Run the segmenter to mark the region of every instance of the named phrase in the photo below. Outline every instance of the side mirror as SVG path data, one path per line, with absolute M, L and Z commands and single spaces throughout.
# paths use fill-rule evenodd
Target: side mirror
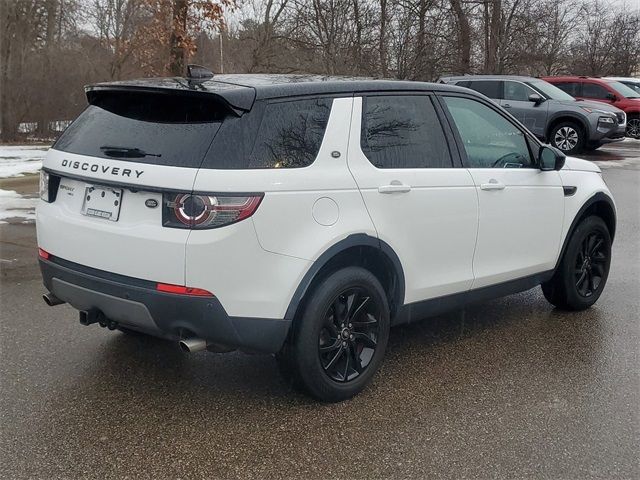
M 542 103 L 545 99 L 539 95 L 537 94 L 530 94 L 528 98 L 529 101 L 534 103 L 536 106 Z
M 538 159 L 538 163 L 540 170 L 545 171 L 559 170 L 563 168 L 565 161 L 566 156 L 561 152 L 553 147 L 547 146 L 542 146 L 539 151 Z
M 607 93 L 606 98 L 606 99 L 611 101 L 615 101 L 617 100 L 617 96 L 615 94 L 611 93 Z

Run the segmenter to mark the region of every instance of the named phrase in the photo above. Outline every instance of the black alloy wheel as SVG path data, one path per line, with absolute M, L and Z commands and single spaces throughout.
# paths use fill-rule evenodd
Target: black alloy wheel
M 603 219 L 597 216 L 589 216 L 580 222 L 569 240 L 563 256 L 552 278 L 548 281 L 542 284 L 542 290 L 546 299 L 558 308 L 575 311 L 582 310 L 590 307 L 597 301 L 604 289 L 608 277 L 611 260 L 611 238 L 608 228 Z
M 576 257 L 575 270 L 575 285 L 578 293 L 585 298 L 592 296 L 598 289 L 605 275 L 605 268 L 608 262 L 608 252 L 604 245 L 606 241 L 602 233 L 595 231 L 585 237 Z
M 321 364 L 328 377 L 337 382 L 348 382 L 354 380 L 365 371 L 371 362 L 377 347 L 379 324 L 378 320 L 381 308 L 363 288 L 355 287 L 341 292 L 331 304 L 325 315 L 325 320 L 319 336 L 318 352 Z
M 295 318 L 289 338 L 276 357 L 281 373 L 297 387 L 319 400 L 326 402 L 337 402 L 353 397 L 368 385 L 383 361 L 390 330 L 390 314 L 387 296 L 378 278 L 371 272 L 361 267 L 349 266 L 336 271 L 317 281 L 305 298 L 302 310 Z

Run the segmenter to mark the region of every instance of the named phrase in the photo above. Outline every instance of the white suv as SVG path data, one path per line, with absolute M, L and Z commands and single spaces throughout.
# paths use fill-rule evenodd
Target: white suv
M 317 399 L 336 402 L 354 395 L 368 383 L 381 364 L 391 326 L 420 319 L 473 302 L 525 290 L 541 284 L 546 299 L 561 309 L 581 310 L 596 302 L 607 280 L 616 219 L 613 198 L 594 163 L 571 158 L 543 145 L 511 116 L 483 95 L 451 85 L 299 76 L 200 74 L 194 77 L 109 83 L 86 87 L 89 106 L 66 130 L 44 160 L 37 223 L 40 264 L 50 306 L 66 302 L 80 311 L 80 321 L 177 340 L 185 350 L 274 352 L 282 370 Z

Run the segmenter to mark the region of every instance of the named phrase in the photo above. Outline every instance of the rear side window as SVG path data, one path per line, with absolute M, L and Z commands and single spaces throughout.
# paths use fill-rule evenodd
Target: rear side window
M 580 83 L 576 82 L 564 82 L 560 83 L 553 84 L 568 94 L 574 97 L 578 97 L 582 96 L 580 87 Z
M 446 138 L 431 99 L 427 96 L 375 96 L 365 98 L 361 136 L 361 149 L 372 164 L 378 168 L 440 168 L 453 167 Z
M 275 168 L 296 168 L 310 166 L 317 156 L 322 142 L 330 114 L 332 102 L 332 98 L 306 98 L 298 100 L 270 102 L 256 102 L 251 111 L 238 118 L 227 118 L 215 139 L 203 164 L 203 168 L 216 169 L 252 169 Z
M 583 83 L 583 92 L 582 96 L 588 98 L 603 99 L 607 99 L 608 93 L 609 93 L 607 89 L 597 84 L 591 83 Z
M 184 167 L 199 167 L 211 143 L 223 120 L 229 113 L 225 108 L 213 99 L 162 94 L 119 92 L 110 92 L 96 97 L 88 108 L 70 125 L 54 145 L 55 149 L 71 153 L 133 162 Z
M 471 81 L 469 87 L 470 88 L 492 99 L 501 99 L 501 81 Z

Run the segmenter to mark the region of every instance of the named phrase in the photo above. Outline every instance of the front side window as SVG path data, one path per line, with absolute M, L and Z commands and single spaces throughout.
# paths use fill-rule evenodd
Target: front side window
M 480 102 L 467 98 L 445 96 L 444 100 L 456 126 L 467 154 L 468 167 L 473 168 L 525 168 L 534 166 L 526 137 L 517 127 L 497 112 Z
M 583 83 L 583 96 L 587 98 L 602 99 L 607 99 L 609 93 L 607 89 L 597 84 L 591 83 Z
M 529 96 L 536 93 L 531 88 L 527 86 L 522 83 L 513 81 L 504 81 L 504 100 L 521 101 L 529 101 Z
M 361 148 L 364 154 L 375 167 L 384 169 L 393 168 L 444 168 L 453 166 L 445 135 L 431 99 L 427 96 L 397 96 L 372 96 L 364 99 L 361 138 Z

